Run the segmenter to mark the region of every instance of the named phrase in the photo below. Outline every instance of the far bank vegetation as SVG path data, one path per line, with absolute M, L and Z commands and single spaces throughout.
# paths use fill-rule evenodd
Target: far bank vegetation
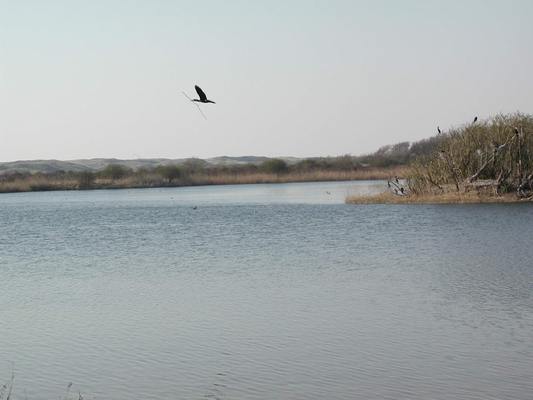
M 133 169 L 121 164 L 118 160 L 98 170 L 74 171 L 35 172 L 11 170 L 0 170 L 0 192 L 121 188 L 165 187 L 201 185 L 302 182 L 311 181 L 360 180 L 387 179 L 391 176 L 406 177 L 408 163 L 421 156 L 430 154 L 437 144 L 437 139 L 431 138 L 412 143 L 405 142 L 384 146 L 373 153 L 359 156 L 346 155 L 335 157 L 318 157 L 289 162 L 285 160 L 275 158 L 267 159 L 260 163 L 213 165 L 204 160 L 192 158 L 178 164 L 163 163 L 157 166 Z
M 358 180 L 386 179 L 391 173 L 402 175 L 405 171 L 401 164 L 393 162 L 386 163 L 380 162 L 373 164 L 363 163 L 355 157 L 349 156 L 307 159 L 294 163 L 288 163 L 281 159 L 269 159 L 259 164 L 211 165 L 201 159 L 190 159 L 180 164 L 171 164 L 148 168 L 131 169 L 118 163 L 109 165 L 98 171 L 61 171 L 49 173 L 33 173 L 12 171 L 0 174 L 0 192 L 14 192 L 60 190 L 73 190 L 119 188 L 173 187 L 182 186 L 233 184 L 302 182 L 309 181 Z

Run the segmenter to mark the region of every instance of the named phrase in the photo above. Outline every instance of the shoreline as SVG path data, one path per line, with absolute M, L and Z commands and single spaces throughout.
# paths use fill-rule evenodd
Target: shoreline
M 510 193 L 494 196 L 495 195 L 480 194 L 476 192 L 447 192 L 440 194 L 403 195 L 405 196 L 395 195 L 389 192 L 384 192 L 376 195 L 348 196 L 345 200 L 345 204 L 403 204 L 407 205 L 412 204 L 419 204 L 423 205 L 438 204 L 500 204 L 533 203 L 533 198 L 518 198 L 515 193 Z

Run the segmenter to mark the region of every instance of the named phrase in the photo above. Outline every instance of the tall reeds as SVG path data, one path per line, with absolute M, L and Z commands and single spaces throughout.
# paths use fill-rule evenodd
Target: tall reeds
M 5 176 L 0 176 L 0 192 L 16 192 L 62 190 L 68 190 L 132 188 L 170 187 L 206 185 L 277 183 L 319 181 L 360 180 L 386 179 L 392 175 L 405 176 L 407 170 L 401 166 L 389 168 L 364 167 L 348 170 L 322 169 L 303 170 L 292 166 L 284 170 L 274 172 L 251 166 L 242 166 L 230 168 L 207 168 L 190 171 L 178 166 L 166 166 L 153 169 L 143 169 L 135 171 L 129 171 L 115 175 L 104 173 L 94 173 L 87 171 L 78 173 L 58 174 L 19 174 L 13 177 Z

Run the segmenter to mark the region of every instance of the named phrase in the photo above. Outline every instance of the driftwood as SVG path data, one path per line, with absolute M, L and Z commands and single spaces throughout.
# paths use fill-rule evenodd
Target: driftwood
M 511 175 L 512 171 L 511 169 L 504 169 L 502 168 L 498 176 L 497 181 L 496 193 L 498 194 L 500 193 L 500 189 L 509 176 Z
M 514 136 L 511 136 L 505 143 L 494 148 L 493 152 L 491 157 L 486 160 L 486 161 L 474 175 L 470 176 L 467 180 L 470 184 L 471 183 L 477 179 L 482 172 L 486 169 L 488 165 L 492 163 L 494 166 L 496 159 L 497 155 L 503 150 L 514 140 Z
M 476 173 L 469 177 L 465 182 L 471 186 L 492 162 L 493 168 L 496 164 L 496 160 L 498 156 L 503 150 L 508 149 L 511 158 L 509 168 L 502 167 L 496 179 L 490 184 L 496 187 L 496 193 L 500 193 L 503 186 L 508 183 L 510 187 L 516 187 L 517 195 L 522 198 L 531 198 L 533 195 L 533 172 L 524 177 L 523 160 L 524 153 L 523 148 L 525 144 L 523 131 L 513 127 L 514 132 L 504 144 L 494 147 L 492 156 L 485 161 Z M 514 152 L 511 146 L 514 142 L 516 145 L 516 149 Z M 512 175 L 513 177 L 513 182 L 507 182 Z M 517 166 L 513 169 L 513 165 Z
M 531 173 L 531 174 L 523 178 L 519 185 L 517 189 L 517 195 L 520 197 L 525 198 L 529 198 L 533 197 L 533 173 Z
M 403 196 L 407 195 L 407 192 L 404 187 L 399 184 L 399 179 L 396 177 L 394 180 L 390 179 L 388 180 L 387 184 L 392 193 L 399 196 Z

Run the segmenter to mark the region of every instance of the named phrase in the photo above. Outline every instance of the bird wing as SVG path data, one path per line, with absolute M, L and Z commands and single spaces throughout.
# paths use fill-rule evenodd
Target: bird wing
M 195 89 L 199 97 L 199 99 L 203 102 L 207 100 L 207 96 L 206 95 L 203 91 L 199 86 L 195 85 Z

